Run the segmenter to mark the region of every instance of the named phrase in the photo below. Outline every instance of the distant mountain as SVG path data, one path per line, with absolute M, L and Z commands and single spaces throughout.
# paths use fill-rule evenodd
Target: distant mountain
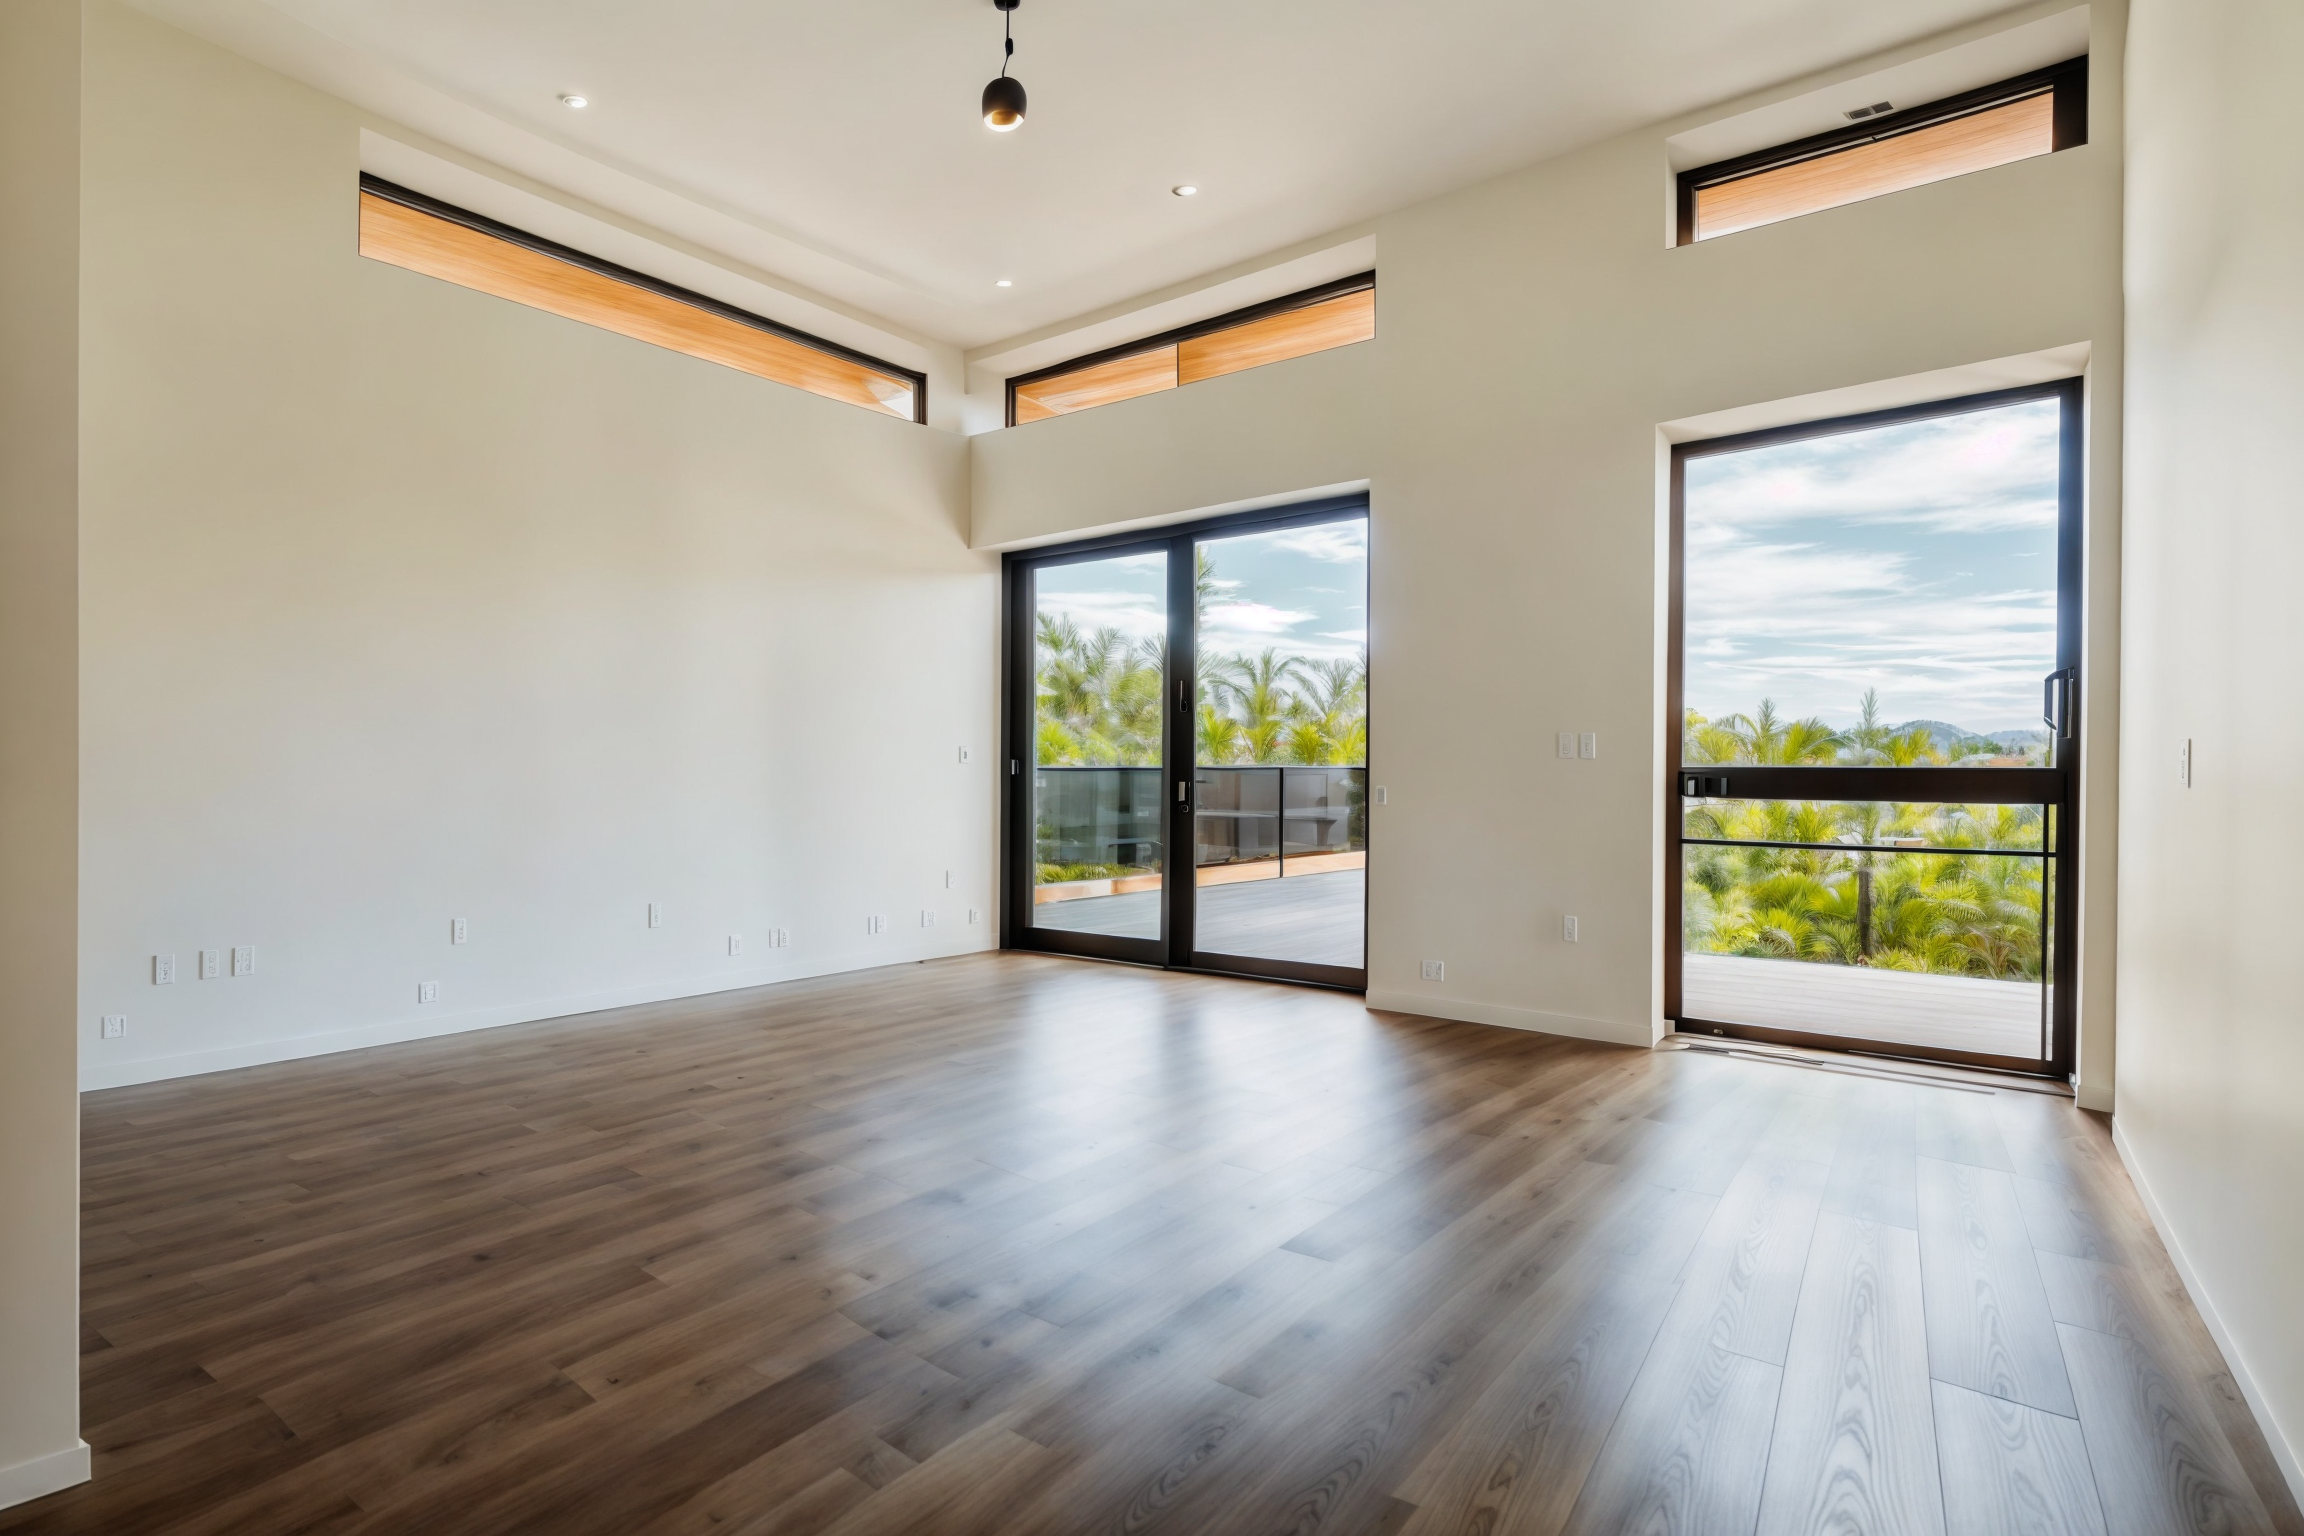
M 1890 727 L 1892 734 L 1902 735 L 1915 730 L 1927 730 L 1938 746 L 1945 748 L 1968 743 L 1986 743 L 2003 747 L 2010 756 L 2020 754 L 2047 741 L 2046 731 L 2038 729 L 2019 729 L 1985 732 L 1975 732 L 1940 720 L 1918 719 Z

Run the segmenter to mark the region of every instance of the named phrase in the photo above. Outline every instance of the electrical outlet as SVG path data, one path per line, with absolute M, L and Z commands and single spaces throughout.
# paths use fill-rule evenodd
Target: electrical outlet
M 1577 754 L 1576 733 L 1562 730 L 1556 737 L 1556 751 L 1559 758 L 1574 758 Z
M 176 956 L 172 953 L 156 954 L 152 957 L 152 981 L 154 985 L 172 985 L 176 979 Z
M 1378 786 L 1374 790 L 1374 802 L 1378 805 L 1388 805 L 1388 787 Z
M 949 870 L 944 871 L 944 887 L 947 889 L 953 889 L 955 882 L 954 872 Z
M 1597 733 L 1586 732 L 1581 734 L 1578 741 L 1578 756 L 1584 759 L 1597 759 Z
M 779 948 L 788 947 L 789 943 L 789 931 L 781 928 L 771 929 L 771 936 L 770 941 L 771 947 Z
M 970 749 L 964 745 L 957 749 L 957 759 L 959 763 L 964 765 L 970 762 L 971 758 Z
M 923 909 L 920 915 L 920 926 L 924 928 L 932 928 L 936 926 L 937 916 L 936 911 Z
M 1563 916 L 1561 927 L 1561 936 L 1564 942 L 1577 943 L 1579 939 L 1579 930 L 1578 917 L 1571 915 Z
M 2178 770 L 2180 787 L 2191 788 L 2193 780 L 2193 741 L 2188 737 L 2181 744 L 2178 756 Z
M 647 925 L 651 928 L 659 928 L 663 926 L 663 909 L 661 904 L 656 902 L 649 902 L 647 908 Z
M 231 953 L 231 973 L 238 978 L 255 974 L 255 952 L 253 946 L 235 946 Z
M 451 919 L 451 944 L 465 944 L 468 939 L 468 923 L 466 919 L 459 917 Z
M 743 955 L 743 937 L 738 934 L 730 934 L 728 938 L 728 954 L 732 957 Z
M 875 935 L 885 932 L 886 918 L 882 915 L 870 915 L 867 920 L 867 933 Z
M 967 922 L 972 925 L 977 924 L 980 920 L 980 912 L 978 908 L 970 907 L 967 912 Z
M 435 981 L 426 981 L 418 983 L 417 1000 L 419 1004 L 433 1004 L 439 1000 L 439 983 Z
M 1445 966 L 1442 960 L 1425 960 L 1421 962 L 1421 979 L 1428 981 L 1441 982 L 1445 980 Z
M 125 1036 L 127 1025 L 126 1015 L 103 1015 L 101 1019 L 100 1032 L 103 1039 L 119 1039 Z
M 207 948 L 199 951 L 199 979 L 216 979 L 223 975 L 223 953 L 221 949 Z

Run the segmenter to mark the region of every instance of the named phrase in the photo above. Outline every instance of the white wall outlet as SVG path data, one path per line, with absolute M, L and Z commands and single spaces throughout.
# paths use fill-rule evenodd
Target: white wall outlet
M 1597 759 L 1597 733 L 1585 732 L 1578 738 L 1578 756 L 1584 759 Z
M 1571 915 L 1562 917 L 1561 928 L 1561 937 L 1563 941 L 1573 943 L 1579 941 L 1579 928 L 1578 917 Z
M 418 983 L 417 1000 L 420 1005 L 437 1003 L 439 996 L 439 983 L 435 981 L 427 981 Z
M 216 948 L 206 948 L 199 951 L 199 979 L 215 979 L 223 976 L 223 950 Z
M 1420 965 L 1421 980 L 1440 982 L 1445 981 L 1445 966 L 1442 960 L 1423 960 Z
M 2188 737 L 2182 743 L 2179 750 L 2178 761 L 2179 782 L 2181 787 L 2191 788 L 2193 779 L 2193 741 Z
M 253 946 L 235 946 L 231 953 L 231 972 L 236 978 L 255 974 L 255 951 Z
M 459 917 L 451 919 L 451 944 L 465 944 L 468 939 L 468 923 L 466 919 Z
M 121 1039 L 126 1035 L 127 1020 L 125 1015 L 105 1015 L 101 1017 L 100 1034 L 103 1039 Z
M 957 759 L 959 763 L 964 765 L 970 762 L 971 758 L 970 749 L 965 746 L 960 746 L 957 750 Z
M 953 889 L 955 882 L 954 872 L 949 870 L 944 871 L 944 887 L 947 889 Z
M 789 931 L 779 927 L 770 931 L 770 947 L 781 948 L 789 946 Z
M 743 937 L 739 934 L 730 934 L 728 938 L 728 954 L 732 957 L 743 955 Z
M 978 908 L 970 907 L 967 911 L 967 922 L 972 925 L 979 923 L 980 919 L 980 912 Z
M 1561 758 L 1573 758 L 1577 756 L 1576 732 L 1563 731 L 1556 734 L 1556 754 Z
M 936 926 L 937 916 L 936 911 L 924 909 L 920 915 L 920 927 L 925 928 L 932 928 Z
M 882 915 L 870 915 L 867 920 L 867 933 L 876 935 L 884 932 L 886 927 L 886 918 Z
M 1384 786 L 1377 786 L 1374 790 L 1374 802 L 1378 805 L 1388 805 L 1388 788 Z
M 663 909 L 662 904 L 655 902 L 649 902 L 647 908 L 647 925 L 651 928 L 659 928 L 663 926 Z
M 157 985 L 172 985 L 176 979 L 176 956 L 172 953 L 156 954 L 152 957 L 152 984 Z

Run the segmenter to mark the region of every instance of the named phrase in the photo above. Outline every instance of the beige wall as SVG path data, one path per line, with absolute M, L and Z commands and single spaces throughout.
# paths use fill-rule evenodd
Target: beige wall
M 987 946 L 992 939 L 997 562 L 966 547 L 966 443 L 357 257 L 354 220 L 360 115 L 352 108 L 105 0 L 91 0 L 85 149 L 82 1027 L 85 1082 L 96 1086 Z M 255 975 L 197 980 L 198 951 L 254 946 Z M 124 1040 L 92 1038 L 102 1013 L 129 1016 Z M 153 954 L 177 956 L 177 983 L 152 985 Z M 470 943 L 449 944 L 451 918 L 469 919 Z
M 76 324 L 80 18 L 76 0 L 12 0 L 0 9 L 0 1508 L 86 1478 L 89 1457 L 78 1436 L 78 1109 L 75 1085 L 76 807 Z
M 2092 18 L 2093 126 L 2089 146 L 1682 249 L 1666 247 L 1666 136 L 1756 102 L 1655 126 L 1379 221 L 1379 338 L 1373 343 L 976 439 L 974 527 L 983 545 L 1029 542 L 1286 490 L 1366 477 L 1373 489 L 1372 777 L 1391 791 L 1371 830 L 1371 999 L 1383 1005 L 1645 1043 L 1659 1019 L 1661 904 L 1660 426 L 1683 418 L 2082 343 L 2090 350 L 2089 639 L 2081 1076 L 2088 1101 L 2109 1104 L 2118 594 L 2120 11 L 2099 3 Z M 1556 759 L 1554 732 L 1598 731 L 1597 762 Z M 1445 959 L 1446 983 L 1419 981 L 1419 958 Z M 1581 943 L 1558 939 L 1560 916 L 1580 917 Z
M 2304 505 L 2295 464 L 2304 421 L 2304 187 L 2289 123 L 2304 55 L 2304 11 L 2291 0 L 2140 0 L 2135 9 L 2128 148 L 2129 335 L 2128 538 L 2120 966 L 2123 1040 L 2115 1132 L 2194 1295 L 2280 1453 L 2291 1485 L 2304 1495 L 2304 1317 L 2295 1304 L 2304 1255 L 2304 1127 L 2294 1088 L 2304 1073 L 2304 1008 L 2297 985 L 2304 836 L 2289 810 L 2304 737 L 2295 676 L 2304 645 Z M 2177 756 L 2188 739 L 2195 753 L 2191 787 L 2182 785 Z

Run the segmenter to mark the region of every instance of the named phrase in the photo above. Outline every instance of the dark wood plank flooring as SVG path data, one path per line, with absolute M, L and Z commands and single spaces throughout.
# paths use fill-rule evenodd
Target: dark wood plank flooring
M 85 1415 L 96 1480 L 0 1516 L 7 1532 L 950 1536 L 1100 1533 L 1943 1533 L 2304 1533 L 2297 1511 L 2111 1151 L 2104 1121 L 2038 1092 L 1964 1090 L 1678 1051 L 1648 1052 L 1369 1011 L 1341 994 L 1002 955 L 874 972 L 91 1095 L 85 1103 Z

